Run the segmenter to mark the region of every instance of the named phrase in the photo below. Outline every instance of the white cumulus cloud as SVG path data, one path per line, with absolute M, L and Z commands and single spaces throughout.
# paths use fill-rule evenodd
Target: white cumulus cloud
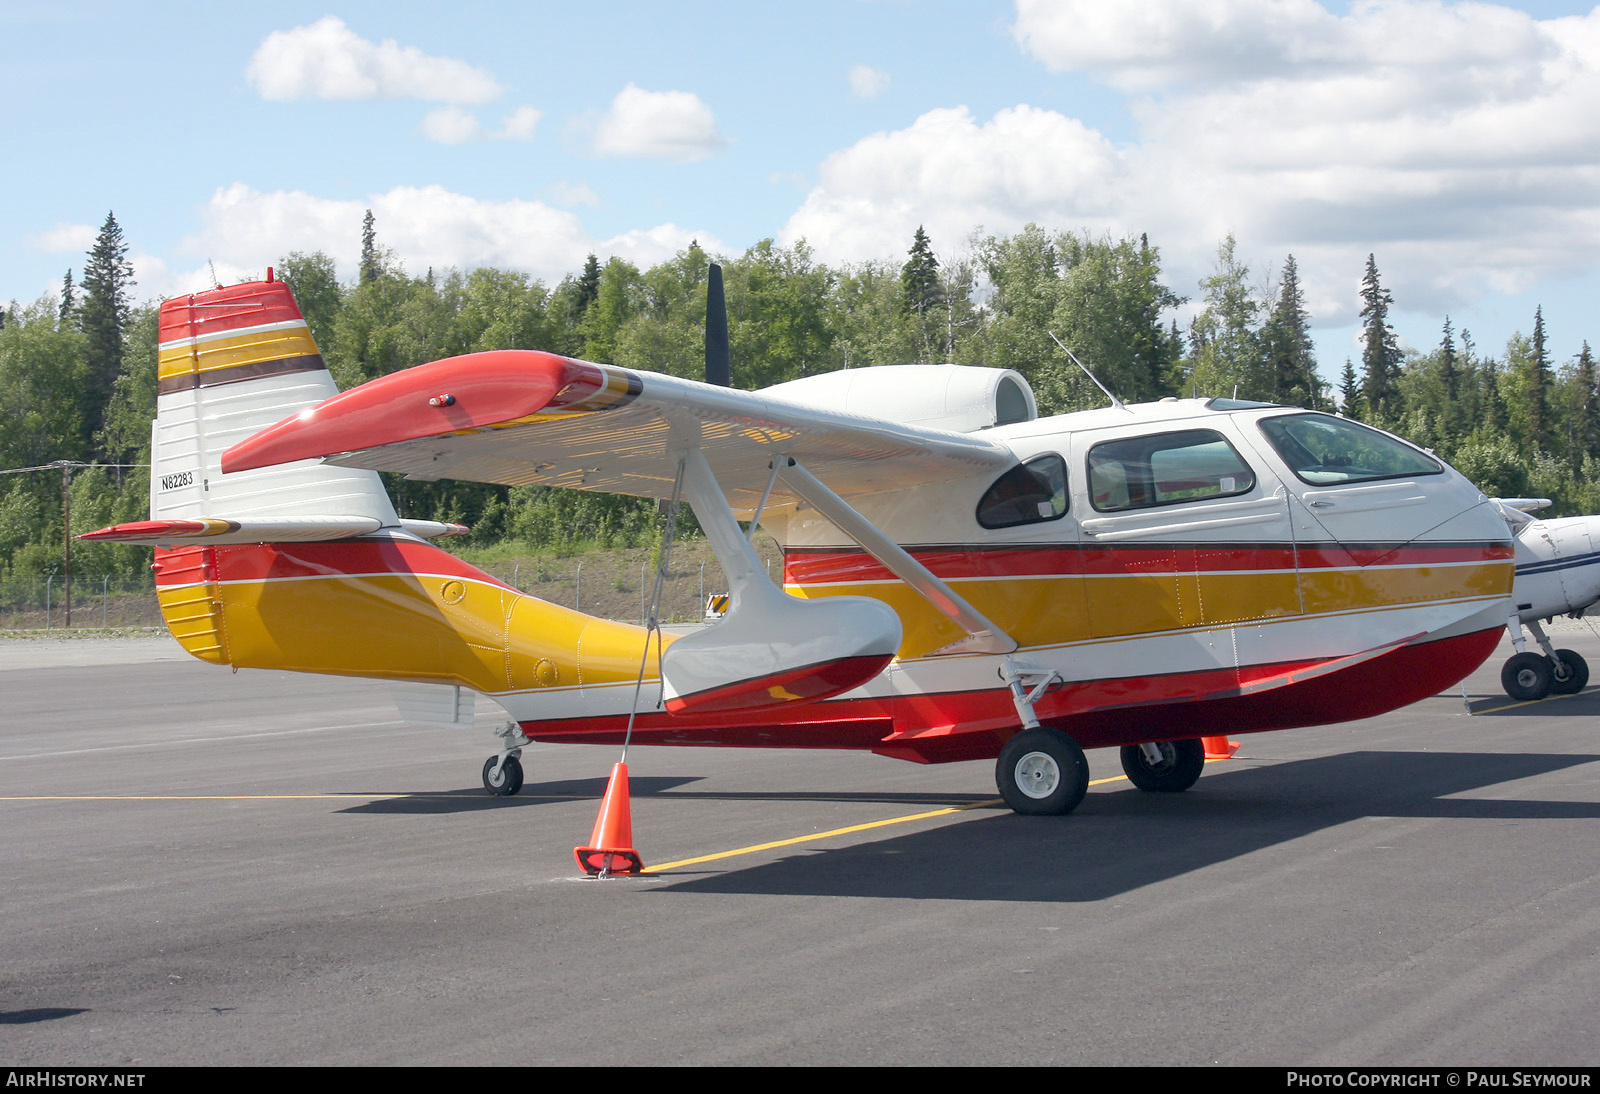
M 485 139 L 530 141 L 543 113 L 532 106 L 522 106 L 505 117 L 500 130 L 487 130 L 476 115 L 458 106 L 443 106 L 430 111 L 421 122 L 421 130 L 428 139 L 446 145 L 456 145 Z
M 594 126 L 592 150 L 600 156 L 653 159 L 684 163 L 708 158 L 727 143 L 718 132 L 712 111 L 697 95 L 681 91 L 648 91 L 629 83 L 616 97 L 608 110 Z
M 373 210 L 378 243 L 395 254 L 409 272 L 488 266 L 521 270 L 552 283 L 581 268 L 588 253 L 616 254 L 643 265 L 659 262 L 698 237 L 703 246 L 717 250 L 723 246 L 706 231 L 692 231 L 665 224 L 596 241 L 574 213 L 532 200 L 488 201 L 436 186 L 399 187 L 359 200 L 331 199 L 300 191 L 260 191 L 240 182 L 217 190 L 202 211 L 202 229 L 181 242 L 179 250 L 199 263 L 188 270 L 170 274 L 164 284 L 141 284 L 151 294 L 171 295 L 210 286 L 206 260 L 211 260 L 225 283 L 250 273 L 259 277 L 265 266 L 292 251 L 329 253 L 343 276 L 351 276 L 359 261 L 361 226 L 366 209 Z
M 92 248 L 98 235 L 98 228 L 88 224 L 70 224 L 58 223 L 52 228 L 29 237 L 29 243 L 38 250 L 48 253 L 83 253 Z
M 542 117 L 542 112 L 531 106 L 525 105 L 519 107 L 504 119 L 501 128 L 493 135 L 499 139 L 526 141 L 532 140 L 537 126 Z
M 857 64 L 848 71 L 847 78 L 853 95 L 860 99 L 871 99 L 881 94 L 889 88 L 891 79 L 888 73 L 864 64 Z
M 1117 194 L 1125 168 L 1119 154 L 1101 134 L 1059 113 L 1023 106 L 1005 109 L 981 125 L 965 107 L 928 111 L 906 129 L 874 134 L 829 157 L 819 168 L 819 182 L 781 233 L 786 242 L 803 237 L 827 260 L 902 253 L 920 224 L 945 246 L 961 241 L 978 225 L 997 232 L 1015 231 L 1030 221 L 1073 226 L 1109 225 L 1118 208 Z
M 903 254 L 918 223 L 926 225 L 938 248 L 957 248 L 972 229 L 1008 233 L 1031 221 L 1058 230 L 1148 236 L 1164 248 L 1169 284 L 1192 287 L 1224 234 L 1236 234 L 1242 255 L 1279 264 L 1292 251 L 1321 319 L 1348 320 L 1365 255 L 1376 252 L 1390 288 L 1416 308 L 1447 311 L 1486 291 L 1519 291 L 1540 278 L 1592 270 L 1600 245 L 1600 72 L 1600 12 L 1545 21 L 1493 4 L 1405 0 L 1354 4 L 1341 16 L 1313 0 L 1147 0 L 1139 5 L 1018 0 L 1014 32 L 1021 48 L 1051 69 L 1081 71 L 1126 92 L 1136 131 L 1116 144 L 1063 111 L 1015 106 L 983 121 L 961 107 L 928 112 L 904 129 L 871 135 L 830 156 L 781 238 L 806 237 L 826 260 Z
M 444 106 L 431 111 L 422 119 L 421 130 L 428 139 L 446 145 L 457 145 L 480 139 L 484 136 L 483 126 L 474 114 L 457 106 Z
M 413 99 L 457 104 L 490 102 L 501 94 L 501 88 L 487 71 L 456 59 L 429 55 L 412 46 L 401 46 L 391 38 L 376 43 L 359 36 L 337 17 L 327 16 L 311 24 L 269 34 L 255 52 L 246 70 L 246 78 L 262 97 L 271 100 L 319 99 L 334 100 Z

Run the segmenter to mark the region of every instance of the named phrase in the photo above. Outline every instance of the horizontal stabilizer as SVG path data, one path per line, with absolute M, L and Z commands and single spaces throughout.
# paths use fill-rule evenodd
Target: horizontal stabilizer
M 384 525 L 373 517 L 345 516 L 308 517 L 234 519 L 204 517 L 130 522 L 82 534 L 75 538 L 92 541 L 163 546 L 191 544 L 249 544 L 279 542 L 321 542 L 348 539 L 376 532 Z M 433 521 L 402 519 L 400 523 L 404 531 L 423 539 L 464 534 L 470 530 L 464 525 Z

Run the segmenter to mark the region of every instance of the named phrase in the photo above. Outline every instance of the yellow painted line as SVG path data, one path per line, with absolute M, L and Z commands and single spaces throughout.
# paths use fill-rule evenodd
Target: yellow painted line
M 1470 711 L 1470 703 L 1469 710 L 1471 714 L 1489 714 L 1557 700 L 1568 699 L 1588 694 L 1590 689 L 1586 688 L 1580 692 L 1561 694 L 1551 694 L 1538 699 L 1515 702 L 1500 706 L 1490 707 L 1480 711 Z
M 1003 805 L 1002 799 L 996 798 L 978 802 L 860 824 L 813 834 L 765 843 L 661 864 L 646 869 L 643 873 L 653 874 L 677 868 L 840 836 L 878 828 L 954 814 L 962 811 Z M 1090 781 L 1090 787 L 1125 780 L 1125 775 Z

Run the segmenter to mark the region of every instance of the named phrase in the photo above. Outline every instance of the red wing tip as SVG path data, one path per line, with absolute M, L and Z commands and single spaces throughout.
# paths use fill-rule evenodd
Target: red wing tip
M 120 524 L 77 535 L 76 539 L 96 541 L 112 541 L 131 538 L 146 539 L 163 535 L 181 535 L 199 533 L 208 527 L 202 522 L 187 520 L 166 520 L 132 522 Z

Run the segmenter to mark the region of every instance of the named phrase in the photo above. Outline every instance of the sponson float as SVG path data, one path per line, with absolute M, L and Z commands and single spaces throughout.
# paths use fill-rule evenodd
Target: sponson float
M 1427 453 L 1392 436 L 1325 414 L 1233 400 L 1172 400 L 1039 419 L 1027 381 L 1012 371 L 936 364 L 869 368 L 816 376 L 753 392 L 529 351 L 485 352 L 422 365 L 338 394 L 286 286 L 268 279 L 168 301 L 163 307 L 150 520 L 91 535 L 154 544 L 160 604 L 172 632 L 193 655 L 216 664 L 388 678 L 411 690 L 414 705 L 487 695 L 511 716 L 483 777 L 491 792 L 512 793 L 522 784 L 521 749 L 531 741 L 619 743 L 629 723 L 639 743 L 855 749 L 922 763 L 997 757 L 998 789 L 1019 813 L 1067 813 L 1088 784 L 1082 748 L 1120 746 L 1127 774 L 1145 790 L 1185 790 L 1201 771 L 1200 737 L 1321 724 L 1380 714 L 1453 685 L 1488 657 L 1512 609 L 1513 551 L 1508 525 L 1471 483 Z M 677 640 L 540 602 L 428 543 L 456 527 L 397 518 L 375 472 L 684 499 L 693 508 L 731 583 L 731 607 L 719 623 Z M 782 589 L 769 580 L 737 519 L 757 520 L 783 547 Z

